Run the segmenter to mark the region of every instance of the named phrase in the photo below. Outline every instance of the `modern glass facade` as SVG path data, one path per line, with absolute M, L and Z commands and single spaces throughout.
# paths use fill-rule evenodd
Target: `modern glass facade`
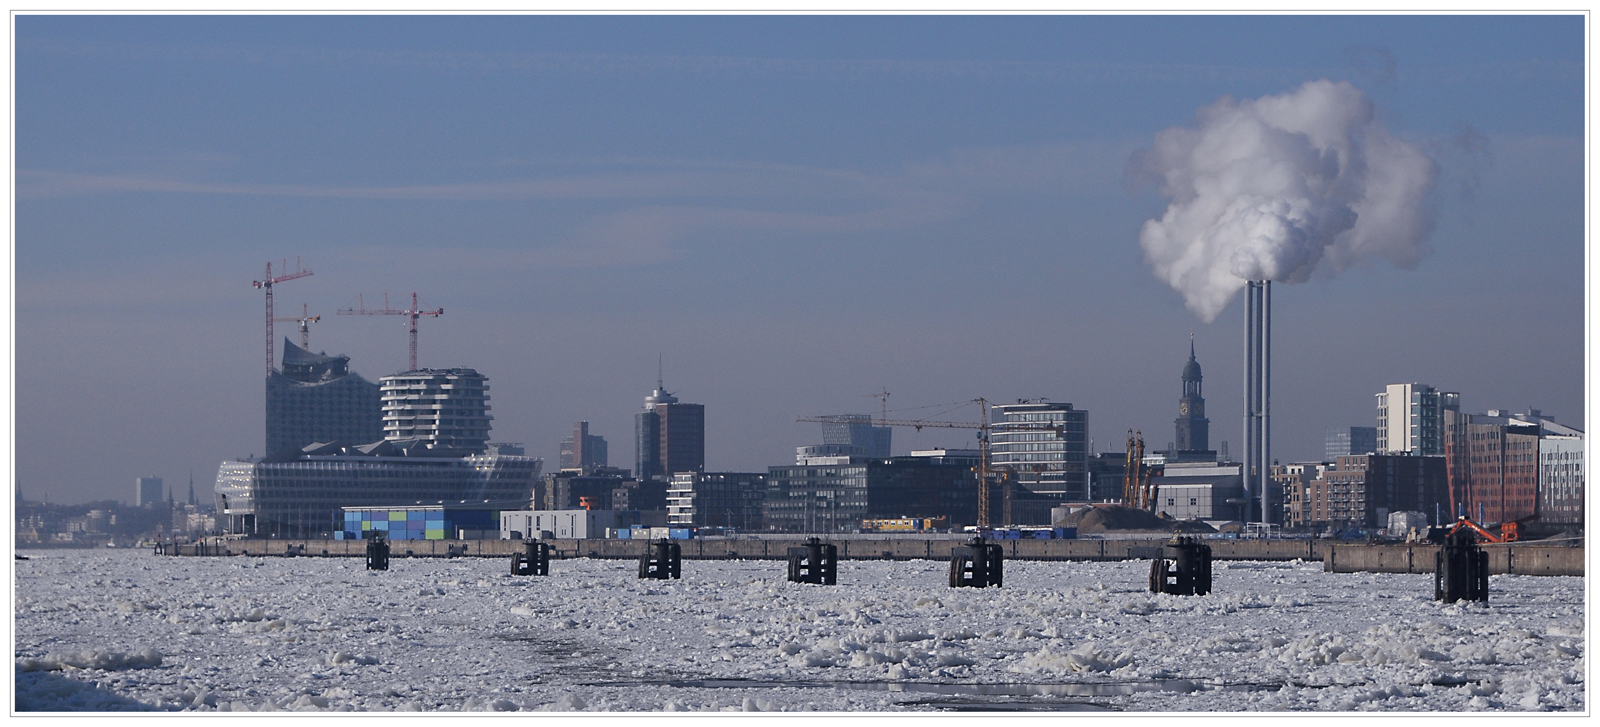
M 666 494 L 668 519 L 668 524 L 735 528 L 743 533 L 763 530 L 762 508 L 766 495 L 767 473 L 719 473 L 685 472 L 673 474 L 671 485 Z
M 543 460 L 528 457 L 503 455 L 476 455 L 465 457 L 428 457 L 419 445 L 409 450 L 379 449 L 384 455 L 347 454 L 305 455 L 291 461 L 226 462 L 220 466 L 216 491 L 218 505 L 226 531 L 266 537 L 325 538 L 344 528 L 343 507 L 385 507 L 396 503 L 505 502 L 507 509 L 526 508 Z
M 776 466 L 769 468 L 764 513 L 767 529 L 785 532 L 847 532 L 861 528 L 861 520 L 897 517 L 948 517 L 953 527 L 977 522 L 977 480 L 973 467 L 963 464 L 937 464 L 922 456 L 887 459 L 850 458 L 843 464 Z
M 1085 502 L 1089 500 L 1087 473 L 1087 411 L 1073 408 L 1071 403 L 1038 402 L 993 406 L 1005 420 L 994 423 L 991 438 L 991 466 L 1012 468 L 1018 483 L 1032 492 L 1057 498 L 1064 502 Z
M 1368 454 L 1377 452 L 1377 427 L 1342 427 L 1328 430 L 1325 440 L 1325 451 L 1323 461 L 1330 463 L 1335 462 L 1339 456 Z
M 287 450 L 300 448 L 316 442 L 355 444 L 377 441 L 383 437 L 379 386 L 348 370 L 348 357 L 310 353 L 285 338 L 282 372 L 273 371 L 266 381 L 266 447 L 264 454 L 270 456 Z

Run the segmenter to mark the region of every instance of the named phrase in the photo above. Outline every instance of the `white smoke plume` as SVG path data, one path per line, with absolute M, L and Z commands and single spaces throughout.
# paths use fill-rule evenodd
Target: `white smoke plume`
M 1286 94 L 1238 102 L 1227 96 L 1197 113 L 1198 128 L 1171 128 L 1156 134 L 1154 146 L 1136 153 L 1129 168 L 1159 181 L 1162 194 L 1172 200 L 1162 218 L 1144 223 L 1139 240 L 1156 275 L 1184 296 L 1186 306 L 1210 323 L 1249 279 L 1292 283 L 1305 282 L 1321 264 L 1335 272 L 1359 262 L 1380 259 L 1410 269 L 1428 252 L 1423 242 L 1432 226 L 1426 198 L 1437 176 L 1437 164 L 1413 144 L 1394 138 L 1374 117 L 1374 107 L 1364 93 L 1348 83 L 1317 80 Z

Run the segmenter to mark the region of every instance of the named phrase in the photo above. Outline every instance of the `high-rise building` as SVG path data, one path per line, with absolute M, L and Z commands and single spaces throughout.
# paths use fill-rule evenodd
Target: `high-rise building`
M 1444 455 L 1444 435 L 1443 410 L 1459 411 L 1459 393 L 1439 392 L 1431 386 L 1418 383 L 1388 385 L 1383 393 L 1376 394 L 1377 402 L 1376 451 L 1380 453 L 1403 452 L 1418 455 Z
M 588 421 L 582 421 L 575 424 L 573 435 L 562 440 L 560 454 L 560 469 L 589 469 L 608 466 L 607 441 L 602 437 L 588 434 Z
M 417 439 L 430 448 L 476 453 L 484 452 L 489 439 L 490 425 L 487 378 L 470 368 L 422 369 L 381 377 L 383 439 L 395 441 Z
M 1087 475 L 1087 411 L 1073 408 L 1072 404 L 1042 400 L 991 407 L 1004 419 L 995 421 L 991 434 L 991 464 L 1014 472 L 1016 482 L 1031 492 L 1058 499 L 1062 502 L 1087 502 L 1089 498 Z
M 273 371 L 266 381 L 266 454 L 270 455 L 316 443 L 332 443 L 359 444 L 373 442 L 383 437 L 379 387 L 348 368 L 349 357 L 311 353 L 284 338 L 282 371 Z
M 1179 404 L 1179 415 L 1175 422 L 1175 443 L 1168 457 L 1168 461 L 1217 461 L 1215 451 L 1210 449 L 1208 431 L 1209 421 L 1205 414 L 1205 401 L 1202 395 L 1202 370 L 1195 357 L 1193 340 L 1191 337 L 1191 355 L 1182 372 L 1182 393 Z
M 136 496 L 135 505 L 140 508 L 159 504 L 163 497 L 163 479 L 158 477 L 138 477 L 136 481 Z
M 658 386 L 645 400 L 645 410 L 636 416 L 636 463 L 635 476 L 641 480 L 653 479 L 667 482 L 671 475 L 680 472 L 703 471 L 705 467 L 704 448 L 704 405 L 683 403 L 663 388 L 662 384 L 658 379 Z
M 1323 462 L 1332 463 L 1340 456 L 1367 454 L 1377 452 L 1377 427 L 1341 427 L 1328 430 L 1325 439 L 1325 450 Z

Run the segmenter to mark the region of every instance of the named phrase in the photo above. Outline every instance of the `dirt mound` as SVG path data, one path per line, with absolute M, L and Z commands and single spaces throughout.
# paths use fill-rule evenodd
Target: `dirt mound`
M 1205 523 L 1196 521 L 1182 521 L 1160 516 L 1143 510 L 1117 505 L 1096 505 L 1073 513 L 1054 525 L 1064 527 L 1076 527 L 1079 533 L 1088 534 L 1111 532 L 1142 531 L 1166 533 L 1207 533 L 1216 531 Z

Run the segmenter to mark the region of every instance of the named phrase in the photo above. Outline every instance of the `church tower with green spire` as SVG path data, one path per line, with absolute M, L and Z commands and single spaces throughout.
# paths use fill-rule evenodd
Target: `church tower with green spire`
M 1182 372 L 1182 393 L 1179 404 L 1179 415 L 1175 422 L 1176 430 L 1174 450 L 1171 459 L 1179 461 L 1202 461 L 1215 459 L 1215 452 L 1210 449 L 1208 432 L 1209 422 L 1205 414 L 1205 403 L 1202 393 L 1202 370 L 1196 359 L 1193 336 L 1191 336 L 1191 355 Z

